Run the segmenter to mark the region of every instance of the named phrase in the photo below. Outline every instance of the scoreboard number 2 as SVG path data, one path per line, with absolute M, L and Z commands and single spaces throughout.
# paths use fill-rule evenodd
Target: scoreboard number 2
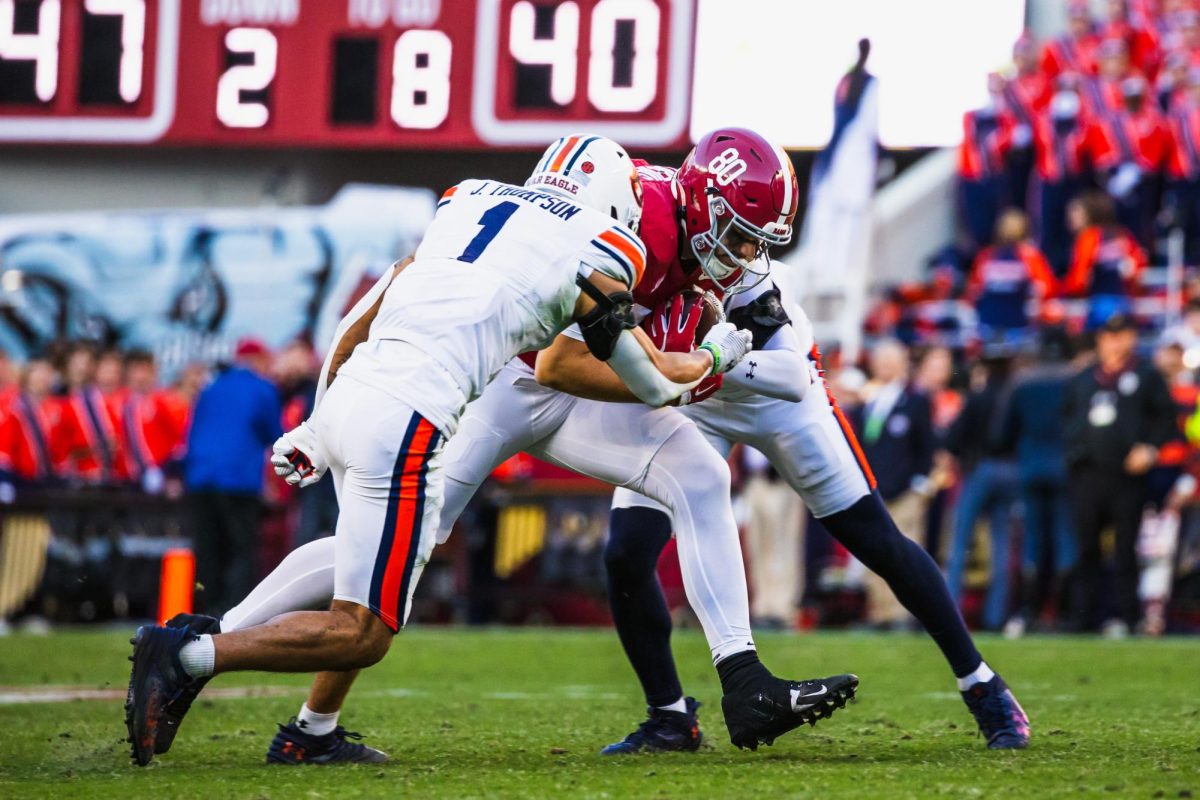
M 276 36 L 267 29 L 242 27 L 229 30 L 224 39 L 225 48 L 230 54 L 244 59 L 246 53 L 251 57 L 250 63 L 239 63 L 226 68 L 218 82 L 216 108 L 217 118 L 230 128 L 262 128 L 270 119 L 270 110 L 265 100 L 244 97 L 243 92 L 261 93 L 270 86 L 276 75 L 278 46 Z

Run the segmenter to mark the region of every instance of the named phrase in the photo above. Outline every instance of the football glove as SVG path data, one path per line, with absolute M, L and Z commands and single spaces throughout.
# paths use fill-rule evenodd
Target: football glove
M 320 450 L 315 433 L 306 420 L 295 428 L 285 433 L 274 443 L 270 460 L 276 475 L 284 479 L 288 484 L 302 488 L 318 482 L 328 468 L 328 463 L 320 454 Z
M 725 322 L 713 325 L 698 349 L 708 350 L 713 358 L 712 375 L 723 374 L 732 369 L 752 349 L 752 335 L 750 331 L 740 330 L 731 323 Z
M 654 310 L 644 323 L 644 327 L 650 339 L 661 352 L 689 352 L 693 349 L 696 331 L 704 312 L 704 305 L 700 301 L 692 303 L 691 308 L 685 309 L 685 296 L 681 292 Z

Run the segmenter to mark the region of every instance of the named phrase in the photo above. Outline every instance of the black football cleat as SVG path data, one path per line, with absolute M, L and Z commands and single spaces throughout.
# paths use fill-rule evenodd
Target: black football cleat
M 131 745 L 133 760 L 140 766 L 147 766 L 154 757 L 159 730 L 163 727 L 166 708 L 179 697 L 182 692 L 195 682 L 184 671 L 179 659 L 179 652 L 185 644 L 195 638 L 187 629 L 152 626 L 141 626 L 133 640 L 134 650 L 129 659 L 133 662 L 125 709 L 125 719 Z
M 726 694 L 722 699 L 722 708 L 731 742 L 737 747 L 756 750 L 759 744 L 771 745 L 780 736 L 804 724 L 815 725 L 818 720 L 830 717 L 835 710 L 842 708 L 855 696 L 859 681 L 855 675 L 845 674 L 826 678 L 803 681 L 789 681 L 771 677 L 768 683 L 734 695 Z
M 990 681 L 978 683 L 961 693 L 965 702 L 975 718 L 989 749 L 1023 749 L 1028 746 L 1031 734 L 1031 727 L 1027 716 L 1011 691 L 999 675 L 995 675 Z
M 268 750 L 267 764 L 300 765 L 320 765 L 362 763 L 376 764 L 388 762 L 389 758 L 386 753 L 360 743 L 363 735 L 347 731 L 341 726 L 327 734 L 317 736 L 306 733 L 294 717 L 286 725 L 281 724 Z
M 194 678 L 165 709 L 157 734 L 154 752 L 158 755 L 168 752 L 178 731 L 183 718 L 200 692 L 212 677 Z M 220 633 L 220 621 L 211 616 L 180 613 L 166 623 L 166 627 L 186 629 L 193 636 Z
M 703 737 L 698 724 L 697 711 L 701 704 L 692 697 L 686 697 L 685 701 L 687 710 L 683 712 L 665 710 L 652 707 L 648 709 L 648 719 L 621 741 L 605 746 L 600 752 L 604 755 L 610 755 L 678 751 L 696 751 L 701 745 Z

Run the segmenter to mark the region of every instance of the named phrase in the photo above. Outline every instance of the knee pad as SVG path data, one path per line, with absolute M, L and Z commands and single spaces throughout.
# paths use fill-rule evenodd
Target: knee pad
M 605 564 L 611 578 L 654 573 L 659 556 L 671 537 L 671 520 L 667 514 L 659 510 L 642 507 L 615 509 L 611 512 L 609 535 L 604 552 Z

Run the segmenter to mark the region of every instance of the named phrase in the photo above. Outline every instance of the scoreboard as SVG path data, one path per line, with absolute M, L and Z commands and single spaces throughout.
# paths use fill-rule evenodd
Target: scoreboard
M 538 147 L 572 129 L 585 129 L 640 148 L 674 148 L 687 142 L 696 0 L 0 0 L 0 142 L 174 144 L 178 145 L 432 148 Z

